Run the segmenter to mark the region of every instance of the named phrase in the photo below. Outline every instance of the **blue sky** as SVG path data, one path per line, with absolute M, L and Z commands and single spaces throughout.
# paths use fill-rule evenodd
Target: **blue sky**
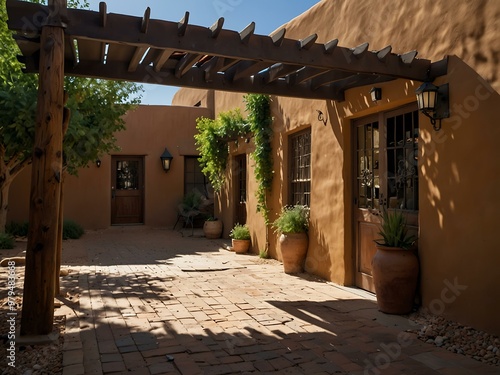
M 194 24 L 209 27 L 220 17 L 225 17 L 224 28 L 239 31 L 243 29 L 253 20 L 256 24 L 256 34 L 268 35 L 282 25 L 305 11 L 321 0 L 186 0 L 182 1 L 176 0 L 145 0 L 141 1 L 119 0 L 106 0 L 108 12 L 126 14 L 142 17 L 146 8 L 151 7 L 151 18 L 172 21 L 180 21 L 186 11 L 190 12 L 190 24 Z M 145 90 L 142 100 L 143 104 L 170 104 L 173 96 L 179 88 L 156 85 L 144 85 Z M 89 0 L 91 10 L 99 10 L 99 0 Z

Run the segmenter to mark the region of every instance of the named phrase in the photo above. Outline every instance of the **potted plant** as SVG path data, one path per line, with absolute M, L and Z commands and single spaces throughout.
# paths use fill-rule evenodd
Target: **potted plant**
M 280 235 L 279 240 L 284 268 L 284 272 L 290 274 L 302 272 L 308 248 L 308 238 L 307 233 L 309 226 L 309 207 L 301 205 L 296 205 L 292 206 L 287 206 L 283 208 L 278 218 L 274 221 L 273 226 Z
M 230 232 L 230 236 L 232 240 L 232 248 L 236 253 L 241 254 L 246 253 L 249 249 L 251 243 L 250 238 L 250 232 L 248 226 L 244 225 L 236 224 Z
M 372 260 L 372 273 L 379 311 L 390 314 L 406 314 L 412 311 L 418 282 L 419 266 L 418 258 L 413 250 L 416 239 L 416 237 L 409 234 L 405 217 L 401 211 L 395 211 L 390 213 L 386 210 L 383 211 L 381 228 L 379 233 L 383 238 L 375 240 L 377 251 Z
M 205 222 L 203 228 L 204 234 L 206 238 L 211 239 L 216 239 L 221 237 L 223 229 L 223 225 L 221 221 L 214 217 L 209 217 Z

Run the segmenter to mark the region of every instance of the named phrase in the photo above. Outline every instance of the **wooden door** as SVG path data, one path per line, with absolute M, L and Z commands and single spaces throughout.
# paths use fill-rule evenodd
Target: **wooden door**
M 389 210 L 403 210 L 411 230 L 414 234 L 418 234 L 418 138 L 419 134 L 418 117 L 418 112 L 415 105 L 410 105 L 391 112 L 377 114 L 354 122 L 355 178 L 354 222 L 355 230 L 354 246 L 356 253 L 356 285 L 364 289 L 374 292 L 372 274 L 371 261 L 376 251 L 374 240 L 381 238 L 378 234 L 379 230 L 381 210 L 385 208 Z
M 143 157 L 112 156 L 112 163 L 111 189 L 112 199 L 112 224 L 144 224 L 144 161 Z
M 235 157 L 236 168 L 234 170 L 234 174 L 235 198 L 235 223 L 246 224 L 247 216 L 246 206 L 247 198 L 247 167 L 246 154 L 242 154 Z

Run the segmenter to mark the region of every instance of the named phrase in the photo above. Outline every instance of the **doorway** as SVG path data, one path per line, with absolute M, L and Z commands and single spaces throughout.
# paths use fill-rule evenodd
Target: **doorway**
M 418 145 L 419 133 L 418 112 L 415 103 L 390 112 L 380 113 L 354 121 L 354 158 L 355 162 L 354 201 L 354 248 L 356 253 L 355 260 L 355 284 L 360 288 L 374 292 L 372 276 L 371 261 L 376 251 L 374 240 L 381 238 L 378 234 L 382 210 L 401 210 L 405 215 L 411 232 L 418 233 Z
M 144 158 L 135 156 L 112 156 L 111 183 L 111 225 L 124 224 L 144 224 Z
M 235 201 L 235 222 L 242 225 L 246 224 L 247 218 L 246 204 L 247 202 L 247 165 L 246 154 L 242 154 L 235 157 L 234 161 L 236 167 L 234 171 Z

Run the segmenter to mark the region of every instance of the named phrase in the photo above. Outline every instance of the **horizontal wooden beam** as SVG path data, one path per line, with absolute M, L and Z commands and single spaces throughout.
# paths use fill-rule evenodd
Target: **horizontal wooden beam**
M 99 12 L 75 9 L 68 9 L 69 22 L 65 33 L 79 39 L 84 39 L 108 43 L 128 44 L 137 47 L 145 46 L 157 49 L 171 49 L 188 53 L 222 57 L 237 60 L 252 60 L 269 62 L 271 65 L 278 62 L 288 65 L 297 65 L 330 70 L 335 69 L 359 73 L 375 74 L 422 81 L 427 79 L 430 66 L 430 60 L 415 59 L 411 65 L 405 64 L 398 55 L 390 53 L 384 61 L 380 61 L 376 53 L 365 53 L 360 49 L 354 51 L 348 48 L 336 46 L 330 54 L 325 53 L 325 45 L 316 43 L 308 44 L 306 39 L 302 41 L 303 47 L 308 46 L 309 50 L 297 48 L 299 41 L 284 38 L 280 47 L 275 46 L 272 37 L 252 34 L 251 29 L 243 33 L 222 29 L 218 37 L 214 39 L 210 28 L 192 25 L 188 29 L 186 18 L 181 23 L 150 19 L 147 35 L 143 33 L 137 26 L 143 18 L 116 14 L 107 14 L 106 29 L 101 26 Z M 21 32 L 26 30 L 25 18 L 31 19 L 40 9 L 45 10 L 44 6 L 16 0 L 7 0 L 9 16 L 9 29 Z M 352 59 L 353 53 L 359 51 L 362 57 Z

